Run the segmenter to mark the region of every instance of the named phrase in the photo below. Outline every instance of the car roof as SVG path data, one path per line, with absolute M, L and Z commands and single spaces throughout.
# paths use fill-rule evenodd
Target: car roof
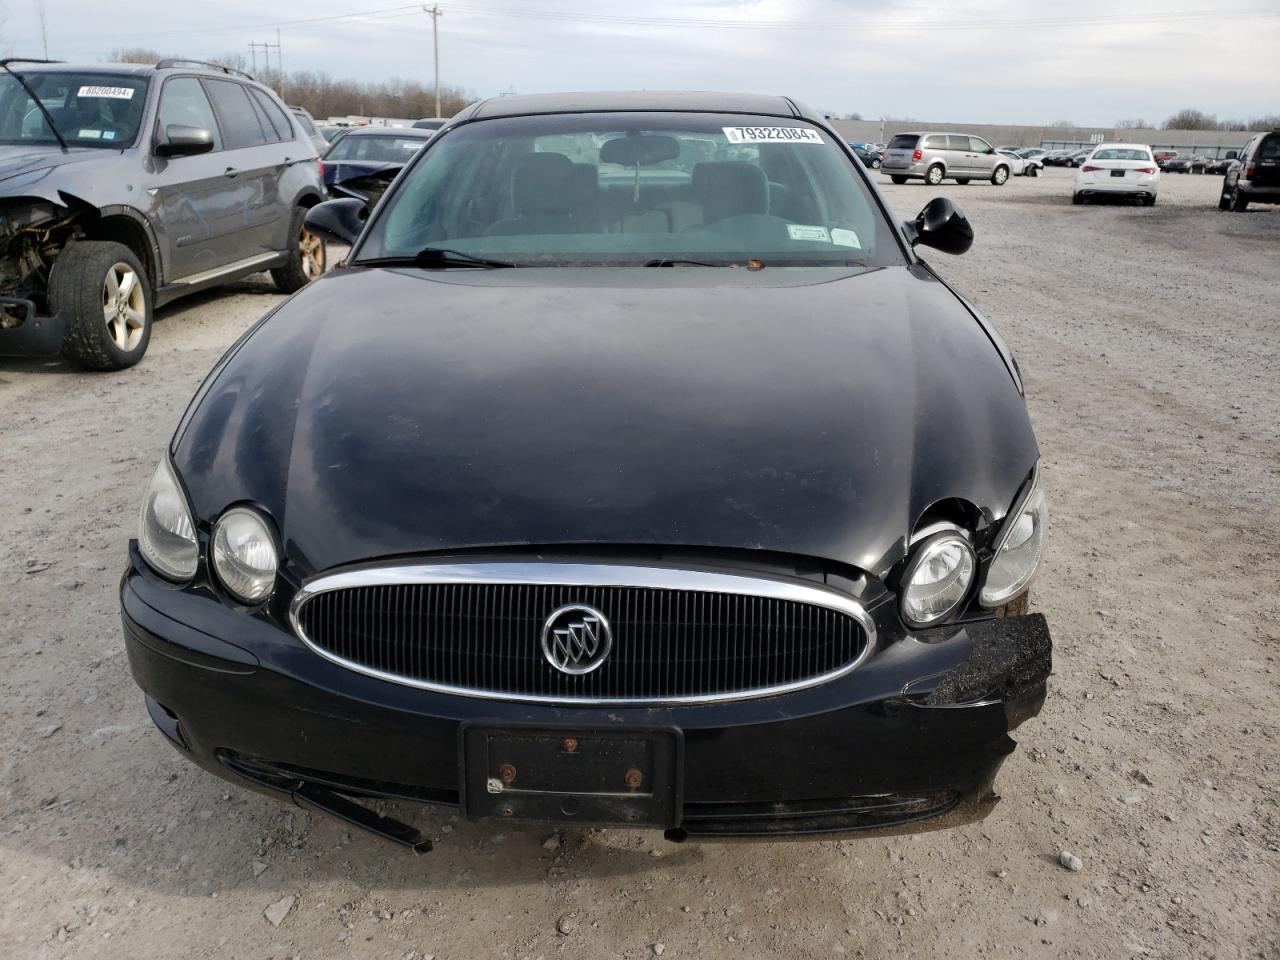
M 386 136 L 404 138 L 414 138 L 426 140 L 431 139 L 436 131 L 426 130 L 421 128 L 380 126 L 362 126 L 360 127 L 349 128 L 350 132 L 345 136 Z
M 1146 144 L 1114 142 L 1106 142 L 1095 145 L 1092 149 L 1134 149 L 1151 150 L 1150 146 Z
M 581 92 L 504 96 L 481 101 L 465 109 L 456 119 L 462 121 L 544 114 L 609 112 L 689 112 L 734 113 L 807 119 L 818 122 L 824 120 L 788 97 L 737 93 L 685 91 L 636 91 L 632 92 Z
M 6 62 L 21 73 L 52 72 L 69 72 L 127 76 L 145 76 L 160 73 L 196 73 L 237 79 L 257 83 L 261 83 L 246 72 L 200 61 L 177 59 L 163 59 L 157 64 L 139 63 L 84 63 L 7 58 Z

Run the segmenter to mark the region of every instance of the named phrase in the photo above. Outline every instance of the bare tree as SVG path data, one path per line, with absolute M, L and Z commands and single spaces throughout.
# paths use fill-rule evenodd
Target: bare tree
M 1221 128 L 1215 116 L 1198 110 L 1188 108 L 1179 111 L 1168 118 L 1163 124 L 1163 128 L 1167 130 L 1212 130 Z
M 1075 122 L 1070 120 L 1058 120 L 1049 125 L 1054 128 L 1060 128 L 1064 129 L 1071 128 L 1077 128 Z
M 1132 119 L 1125 119 L 1117 120 L 1114 125 L 1115 129 L 1152 129 L 1145 119 L 1137 118 Z

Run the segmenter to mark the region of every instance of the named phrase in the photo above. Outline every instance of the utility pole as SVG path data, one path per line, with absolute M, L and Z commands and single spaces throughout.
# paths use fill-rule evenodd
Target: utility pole
M 277 40 L 274 44 L 266 42 L 249 42 L 254 74 L 257 72 L 257 57 L 256 50 L 260 48 L 263 52 L 263 67 L 268 76 L 271 68 L 270 57 L 270 50 L 274 48 L 277 52 L 277 59 L 279 74 L 278 84 L 279 88 L 278 92 L 284 100 L 284 77 L 282 63 L 281 48 L 279 31 L 277 29 Z
M 277 37 L 275 46 L 277 53 L 277 61 L 279 73 L 279 81 L 280 87 L 279 94 L 282 100 L 286 100 L 285 93 L 285 76 L 283 68 L 281 37 L 279 27 L 276 32 Z
M 429 8 L 424 5 L 422 9 L 432 18 L 433 40 L 433 53 L 435 88 L 435 116 L 439 117 L 441 113 L 441 96 L 439 72 L 438 33 L 438 18 L 443 15 L 437 4 Z

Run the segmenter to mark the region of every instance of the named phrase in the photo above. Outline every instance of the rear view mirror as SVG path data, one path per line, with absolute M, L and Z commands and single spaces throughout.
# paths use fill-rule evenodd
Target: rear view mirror
M 203 154 L 212 150 L 214 145 L 212 134 L 208 129 L 180 124 L 169 124 L 164 129 L 162 136 L 156 141 L 155 152 L 158 156 L 173 157 Z
M 930 201 L 913 221 L 904 221 L 903 227 L 912 245 L 922 244 L 955 255 L 963 254 L 971 247 L 974 239 L 974 231 L 964 214 L 948 199 L 939 197 Z
M 331 240 L 351 246 L 361 234 L 368 217 L 368 204 L 362 200 L 351 198 L 328 200 L 311 207 L 307 212 L 304 222 L 307 229 L 327 240 Z
M 631 133 L 624 136 L 606 141 L 601 147 L 600 158 L 602 162 L 618 164 L 625 166 L 646 166 L 679 157 L 679 143 L 674 137 L 662 135 L 644 135 Z

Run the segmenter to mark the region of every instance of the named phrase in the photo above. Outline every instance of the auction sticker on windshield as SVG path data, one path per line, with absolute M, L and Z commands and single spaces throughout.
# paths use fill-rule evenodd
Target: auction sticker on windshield
M 119 99 L 132 99 L 135 91 L 129 87 L 122 87 L 88 85 L 78 88 L 77 97 L 85 97 Z
M 751 144 L 784 142 L 820 144 L 824 142 L 817 131 L 810 128 L 792 127 L 724 127 L 723 131 L 730 144 Z

